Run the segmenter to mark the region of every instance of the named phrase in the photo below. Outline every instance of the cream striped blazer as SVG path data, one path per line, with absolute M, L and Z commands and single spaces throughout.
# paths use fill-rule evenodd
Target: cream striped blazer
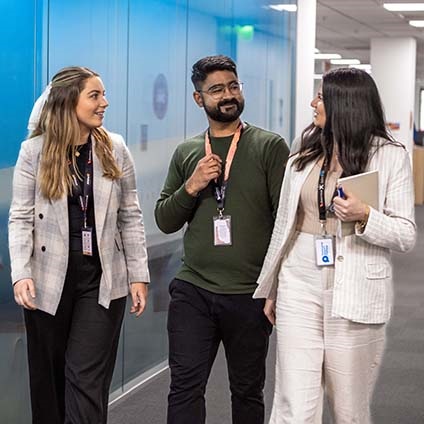
M 379 170 L 379 208 L 371 210 L 368 222 L 364 232 L 344 237 L 336 236 L 335 277 L 333 297 L 332 316 L 342 317 L 356 322 L 367 323 L 385 323 L 390 318 L 392 303 L 392 272 L 391 251 L 406 252 L 414 247 L 416 236 L 416 227 L 414 219 L 414 197 L 410 158 L 408 152 L 402 147 L 388 144 L 373 150 L 367 171 Z M 288 161 L 281 191 L 279 207 L 271 240 L 258 281 L 258 286 L 253 297 L 275 299 L 277 291 L 279 270 L 296 226 L 296 217 L 302 185 L 315 163 L 310 163 L 301 171 L 297 171 L 291 166 L 296 156 L 292 156 Z
M 69 243 L 68 205 L 66 195 L 60 199 L 52 201 L 42 196 L 37 177 L 42 152 L 43 135 L 23 141 L 14 172 L 12 202 L 9 215 L 9 248 L 10 252 L 12 281 L 14 283 L 24 278 L 33 278 L 36 290 L 35 304 L 37 308 L 55 316 L 62 292 L 68 264 Z M 103 176 L 103 170 L 97 156 L 93 153 L 93 188 L 96 232 L 102 271 L 98 303 L 108 309 L 111 300 L 127 296 L 130 282 L 150 282 L 143 219 L 137 195 L 135 169 L 131 155 L 122 137 L 117 134 L 109 133 L 113 144 L 113 153 L 118 166 L 122 171 L 122 177 L 113 181 Z

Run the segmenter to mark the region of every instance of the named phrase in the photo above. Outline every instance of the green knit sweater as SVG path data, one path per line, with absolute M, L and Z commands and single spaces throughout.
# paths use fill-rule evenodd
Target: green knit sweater
M 269 243 L 277 210 L 281 185 L 289 150 L 284 140 L 278 135 L 247 124 L 242 134 L 232 165 L 227 189 L 224 215 L 231 215 L 232 235 L 232 246 L 214 246 L 213 235 L 213 217 L 217 215 L 217 204 L 209 185 L 196 197 L 191 196 L 185 191 L 184 183 L 192 174 L 199 160 L 205 155 L 204 144 L 204 133 L 188 140 L 178 146 L 172 158 L 166 180 L 155 210 L 156 221 L 160 229 L 167 234 L 180 230 L 187 222 L 187 226 L 184 236 L 184 254 L 183 263 L 177 275 L 178 278 L 215 293 L 226 294 L 240 294 L 253 293 Z M 233 137 L 211 138 L 212 151 L 220 156 L 224 162 Z

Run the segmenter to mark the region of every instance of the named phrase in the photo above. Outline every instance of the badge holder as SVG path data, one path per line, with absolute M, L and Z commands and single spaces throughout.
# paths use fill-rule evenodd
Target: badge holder
M 316 261 L 317 266 L 329 266 L 334 265 L 334 236 L 326 234 L 325 224 L 321 223 L 322 229 L 322 234 L 314 236 L 315 247 Z
M 82 247 L 83 255 L 90 256 L 94 255 L 93 254 L 92 244 L 93 236 L 92 237 L 93 232 L 91 227 L 86 227 L 82 229 Z
M 231 215 L 223 215 L 223 209 L 218 209 L 219 213 L 219 216 L 213 216 L 214 238 L 214 246 L 227 246 L 232 245 L 231 228 Z

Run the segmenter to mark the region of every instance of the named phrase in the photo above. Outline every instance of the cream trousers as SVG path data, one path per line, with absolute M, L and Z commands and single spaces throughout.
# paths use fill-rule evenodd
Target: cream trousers
M 385 332 L 385 324 L 365 324 L 357 323 L 341 318 L 331 317 L 334 275 L 334 267 L 318 267 L 315 262 L 314 243 L 314 236 L 306 233 L 296 233 L 287 257 L 283 261 L 279 276 L 279 282 L 276 306 L 277 357 L 276 366 L 276 384 L 270 424 L 317 424 L 322 422 L 322 395 L 324 389 L 329 402 L 334 424 L 371 424 L 370 402 L 384 348 Z

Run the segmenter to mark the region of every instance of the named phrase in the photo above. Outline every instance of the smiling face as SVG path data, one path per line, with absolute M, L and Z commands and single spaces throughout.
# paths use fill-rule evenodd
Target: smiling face
M 210 73 L 201 85 L 200 90 L 194 92 L 194 99 L 199 106 L 204 108 L 209 119 L 219 122 L 233 122 L 237 120 L 243 111 L 244 107 L 244 98 L 241 90 L 241 86 L 236 75 L 233 72 L 225 70 L 219 70 Z
M 326 116 L 325 109 L 322 92 L 322 87 L 320 87 L 316 96 L 311 102 L 311 107 L 314 109 L 313 120 L 314 125 L 322 129 L 324 128 L 326 121 Z
M 103 123 L 104 113 L 109 104 L 105 96 L 104 86 L 100 78 L 96 76 L 87 79 L 84 89 L 80 93 L 76 109 L 76 113 L 80 128 L 82 138 L 86 138 L 92 129 L 100 127 Z

